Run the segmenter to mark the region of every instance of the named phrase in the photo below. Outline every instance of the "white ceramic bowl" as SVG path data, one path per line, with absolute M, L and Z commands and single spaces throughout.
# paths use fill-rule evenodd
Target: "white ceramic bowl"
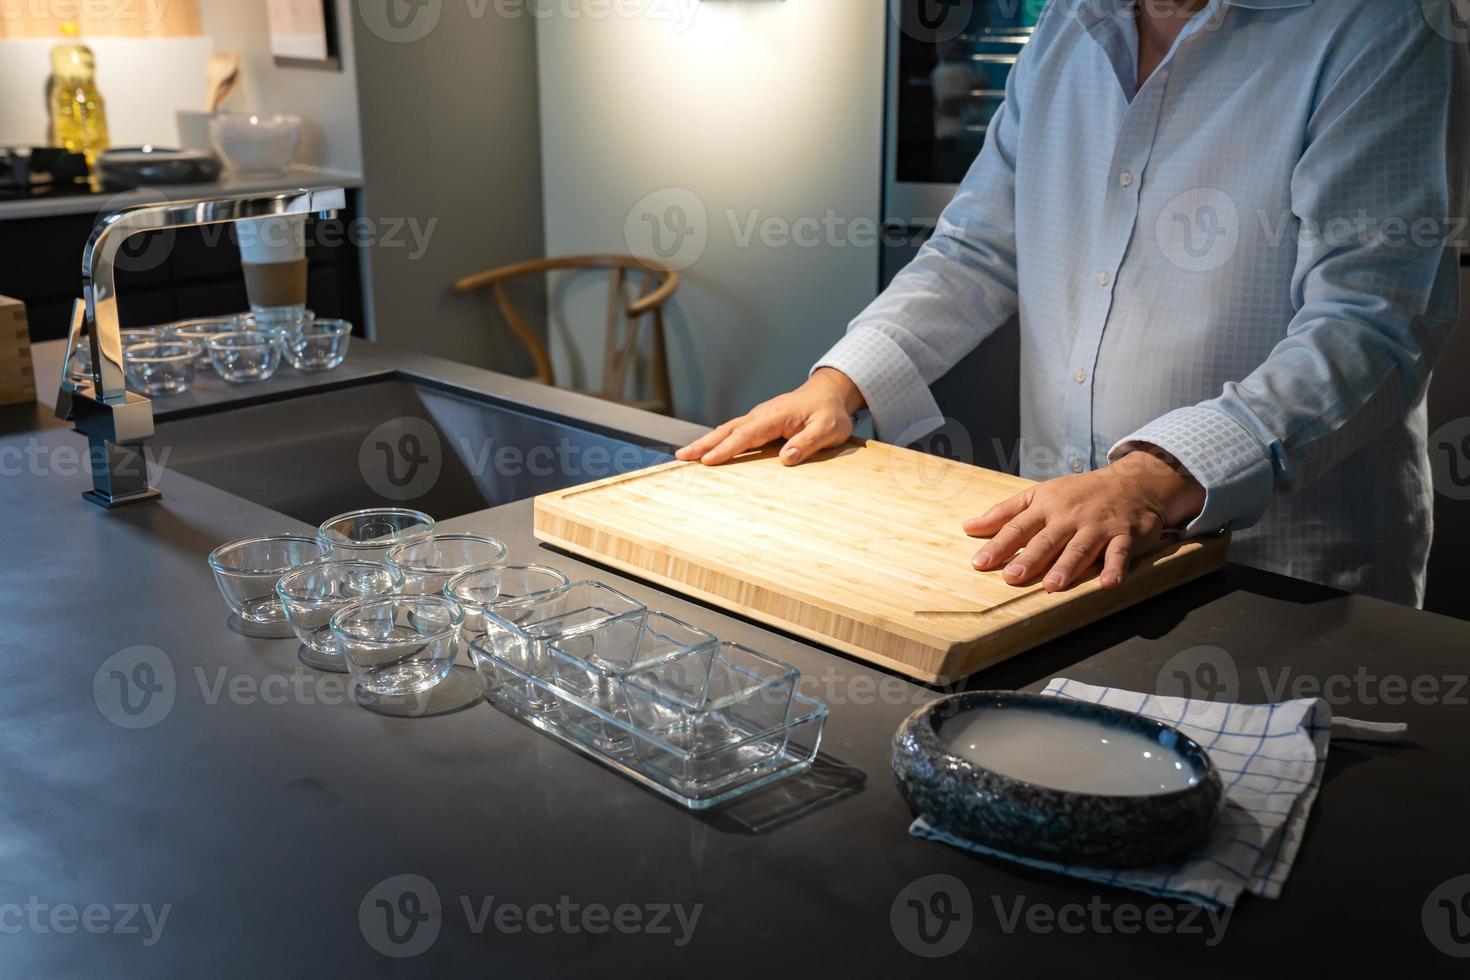
M 211 142 L 231 171 L 242 173 L 278 173 L 290 165 L 300 144 L 302 121 L 300 117 L 288 115 L 248 115 L 218 114 L 210 120 Z

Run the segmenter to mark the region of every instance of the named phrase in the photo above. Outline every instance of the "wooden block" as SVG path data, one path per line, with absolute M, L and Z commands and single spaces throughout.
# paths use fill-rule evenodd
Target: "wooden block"
M 36 400 L 36 392 L 25 306 L 21 301 L 0 295 L 0 405 Z
M 874 442 L 852 443 L 797 467 L 783 467 L 772 448 L 718 467 L 676 462 L 540 496 L 535 501 L 535 536 L 547 543 L 929 683 L 949 683 L 1217 568 L 1226 561 L 1227 537 L 1169 543 L 1137 564 L 1122 589 L 1102 590 L 1095 574 L 1067 592 L 1050 594 L 1039 586 L 1013 587 L 998 572 L 978 573 L 969 562 L 981 543 L 963 534 L 962 522 L 1032 484 L 1020 478 Z

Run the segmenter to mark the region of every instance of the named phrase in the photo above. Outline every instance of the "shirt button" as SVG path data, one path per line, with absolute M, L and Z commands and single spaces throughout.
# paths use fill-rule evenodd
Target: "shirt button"
M 1079 458 L 1074 458 L 1071 462 L 1071 467 L 1074 473 L 1082 473 L 1084 469 L 1084 462 Z
M 1074 380 L 1079 384 L 1084 384 L 1087 378 L 1087 374 L 1085 370 L 1079 369 L 1074 376 Z
M 1120 175 L 1120 183 L 1124 188 L 1131 187 L 1134 181 L 1133 174 L 1125 172 Z
M 1107 287 L 1111 281 L 1110 273 L 1104 272 L 1098 275 L 1097 280 L 1100 286 Z

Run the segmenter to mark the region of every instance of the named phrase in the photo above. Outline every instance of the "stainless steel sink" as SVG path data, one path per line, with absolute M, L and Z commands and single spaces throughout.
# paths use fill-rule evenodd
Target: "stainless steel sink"
M 404 506 L 422 510 L 441 520 L 667 461 L 667 447 L 645 446 L 620 433 L 602 432 L 483 396 L 399 377 L 229 408 L 225 411 L 159 420 L 150 453 L 165 470 L 181 473 L 313 525 L 344 511 L 373 506 Z

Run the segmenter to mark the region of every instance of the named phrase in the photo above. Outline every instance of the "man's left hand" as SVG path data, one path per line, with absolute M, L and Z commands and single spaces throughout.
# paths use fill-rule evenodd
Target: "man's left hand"
M 1012 585 L 1025 585 L 1044 575 L 1043 588 L 1052 593 L 1071 587 L 1102 557 L 1101 587 L 1114 589 L 1124 583 L 1131 560 L 1155 549 L 1167 529 L 1183 527 L 1204 509 L 1205 489 L 1170 459 L 1144 451 L 1132 452 L 1105 468 L 1088 473 L 1054 479 L 1017 494 L 963 525 L 967 535 L 992 538 L 972 559 L 976 569 L 988 571 L 1004 566 L 1003 578 Z

